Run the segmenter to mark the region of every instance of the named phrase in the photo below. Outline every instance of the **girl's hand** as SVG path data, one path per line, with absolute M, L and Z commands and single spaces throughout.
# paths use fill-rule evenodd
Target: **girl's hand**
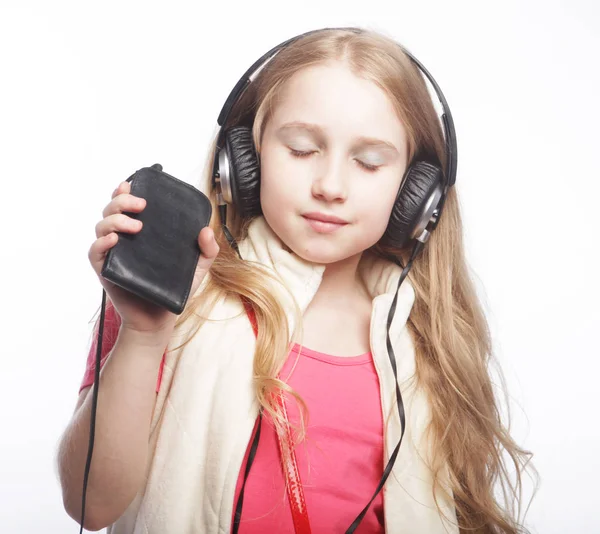
M 119 241 L 117 232 L 137 233 L 142 229 L 142 223 L 124 214 L 123 212 L 142 212 L 147 203 L 143 198 L 130 195 L 130 182 L 121 182 L 112 195 L 112 199 L 103 210 L 103 219 L 95 226 L 96 238 L 89 250 L 88 258 L 102 285 L 121 319 L 122 327 L 141 332 L 159 335 L 171 335 L 177 318 L 176 314 L 143 299 L 105 279 L 100 275 L 107 252 Z M 204 227 L 199 234 L 198 243 L 201 250 L 192 285 L 190 295 L 194 295 L 219 252 L 219 247 L 214 238 L 214 233 L 210 227 Z

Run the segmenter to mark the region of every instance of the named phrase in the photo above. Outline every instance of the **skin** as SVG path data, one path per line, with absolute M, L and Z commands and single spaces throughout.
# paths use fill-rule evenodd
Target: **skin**
M 356 292 L 358 284 L 357 267 L 363 251 L 376 243 L 384 233 L 407 165 L 407 134 L 389 99 L 382 89 L 370 81 L 356 76 L 343 61 L 335 61 L 306 68 L 298 72 L 287 82 L 273 115 L 265 127 L 260 147 L 261 167 L 261 204 L 266 221 L 287 247 L 305 260 L 327 265 L 319 293 L 331 301 Z M 330 234 L 316 233 L 301 215 L 313 210 L 342 218 L 349 223 Z

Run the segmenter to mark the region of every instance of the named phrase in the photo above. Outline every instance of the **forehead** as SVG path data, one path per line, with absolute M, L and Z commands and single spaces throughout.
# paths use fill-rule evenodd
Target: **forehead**
M 275 103 L 271 120 L 273 127 L 289 122 L 296 121 L 317 124 L 330 136 L 353 137 L 359 136 L 384 138 L 394 143 L 402 144 L 406 142 L 406 132 L 388 95 L 375 83 L 354 74 L 345 62 L 335 61 L 305 68 L 296 73 L 286 82 Z

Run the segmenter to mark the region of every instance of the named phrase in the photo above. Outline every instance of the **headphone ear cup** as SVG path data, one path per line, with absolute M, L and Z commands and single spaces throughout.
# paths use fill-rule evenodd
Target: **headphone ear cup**
M 254 143 L 251 128 L 244 126 L 237 126 L 226 131 L 224 135 L 224 148 L 227 152 L 230 168 L 230 184 L 233 203 L 239 214 L 245 219 L 262 213 L 260 202 L 260 164 Z
M 425 210 L 428 201 L 438 188 L 443 188 L 443 173 L 440 167 L 425 161 L 419 161 L 412 164 L 407 171 L 393 207 L 388 226 L 382 238 L 382 245 L 394 247 L 400 249 L 405 247 L 409 242 L 416 237 L 412 235 L 421 222 L 428 223 L 420 220 L 426 215 Z

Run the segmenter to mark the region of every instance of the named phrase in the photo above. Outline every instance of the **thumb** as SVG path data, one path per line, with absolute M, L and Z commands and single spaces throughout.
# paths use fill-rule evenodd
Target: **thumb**
M 219 251 L 219 245 L 217 244 L 213 230 L 207 226 L 200 231 L 198 238 L 198 244 L 201 251 L 202 256 L 208 259 L 214 259 L 217 255 Z

